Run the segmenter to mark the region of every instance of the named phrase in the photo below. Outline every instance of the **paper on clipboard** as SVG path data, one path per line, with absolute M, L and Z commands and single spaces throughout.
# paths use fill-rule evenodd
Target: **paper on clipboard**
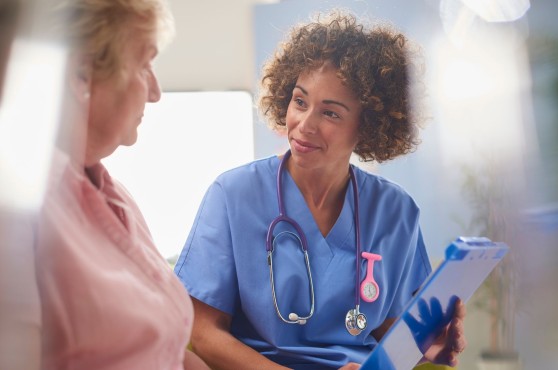
M 460 237 L 446 248 L 445 259 L 430 275 L 414 297 L 408 304 L 402 314 L 394 323 L 362 365 L 360 370 L 410 370 L 419 362 L 425 351 L 451 319 L 455 300 L 459 297 L 465 304 L 493 269 L 503 258 L 510 248 L 506 244 L 499 242 L 493 242 L 487 238 L 481 237 Z

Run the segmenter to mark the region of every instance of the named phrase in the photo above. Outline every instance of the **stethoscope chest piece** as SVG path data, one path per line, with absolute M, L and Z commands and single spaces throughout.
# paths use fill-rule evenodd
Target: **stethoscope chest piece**
M 347 312 L 345 320 L 345 324 L 346 328 L 351 335 L 356 336 L 360 334 L 367 326 L 367 321 L 366 317 L 363 313 L 359 312 L 359 306 L 356 306 L 356 308 L 352 309 Z

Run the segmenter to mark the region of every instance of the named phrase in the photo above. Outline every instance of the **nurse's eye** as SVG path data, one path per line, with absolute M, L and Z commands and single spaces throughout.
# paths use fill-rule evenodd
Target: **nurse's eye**
M 304 101 L 302 101 L 304 100 L 298 97 L 294 97 L 293 100 L 293 102 L 297 105 L 301 107 L 304 107 L 305 105 Z
M 325 115 L 331 118 L 340 118 L 340 116 L 336 113 L 332 111 L 326 110 L 328 111 L 324 111 L 324 115 Z

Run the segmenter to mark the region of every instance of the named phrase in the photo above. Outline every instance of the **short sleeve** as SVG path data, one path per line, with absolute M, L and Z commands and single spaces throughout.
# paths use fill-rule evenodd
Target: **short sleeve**
M 238 285 L 236 274 L 229 219 L 225 194 L 223 189 L 217 181 L 210 186 L 203 199 L 191 230 L 174 270 L 180 280 L 191 296 L 215 308 L 232 315 L 238 300 Z

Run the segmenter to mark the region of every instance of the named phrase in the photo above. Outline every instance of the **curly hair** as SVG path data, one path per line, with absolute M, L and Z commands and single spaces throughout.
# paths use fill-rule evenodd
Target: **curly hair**
M 286 125 L 286 114 L 297 79 L 301 73 L 321 66 L 324 62 L 329 61 L 336 67 L 338 77 L 356 94 L 362 105 L 358 142 L 353 151 L 364 161 L 372 161 L 383 162 L 404 154 L 414 151 L 419 143 L 418 134 L 422 119 L 417 108 L 411 113 L 411 83 L 416 81 L 422 70 L 420 59 L 420 49 L 411 43 L 403 34 L 386 24 L 379 24 L 370 28 L 358 23 L 354 15 L 336 11 L 325 17 L 318 17 L 315 21 L 293 28 L 287 41 L 283 43 L 272 59 L 264 66 L 259 104 L 262 115 L 269 119 L 270 126 L 276 130 L 282 130 Z

